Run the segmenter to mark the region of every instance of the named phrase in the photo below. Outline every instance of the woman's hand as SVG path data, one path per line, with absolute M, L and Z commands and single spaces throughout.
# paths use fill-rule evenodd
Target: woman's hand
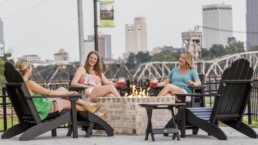
M 188 81 L 187 82 L 189 86 L 194 86 L 194 82 L 190 80 Z
M 69 91 L 69 95 L 80 94 L 78 92 L 74 91 Z

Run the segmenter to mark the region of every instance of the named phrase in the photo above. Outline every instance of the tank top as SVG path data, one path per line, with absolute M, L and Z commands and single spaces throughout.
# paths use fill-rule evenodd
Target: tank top
M 91 74 L 87 73 L 85 69 L 84 68 L 84 72 L 79 81 L 80 84 L 84 84 L 86 88 L 97 86 L 101 86 L 102 85 L 100 77 L 99 77 L 94 70 Z
M 47 117 L 51 110 L 52 106 L 52 101 L 51 101 L 46 98 L 32 98 L 34 104 L 41 120 L 43 120 Z M 32 96 L 43 96 L 40 94 L 36 93 Z

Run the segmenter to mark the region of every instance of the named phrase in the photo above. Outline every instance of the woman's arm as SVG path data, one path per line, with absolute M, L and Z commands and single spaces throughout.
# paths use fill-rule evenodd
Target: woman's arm
M 170 80 L 171 79 L 167 78 L 163 81 L 158 83 L 158 86 L 164 86 L 170 82 Z
M 64 95 L 73 94 L 75 93 L 71 91 L 71 92 L 67 90 L 53 90 L 47 89 L 41 86 L 35 82 L 30 80 L 26 83 L 27 85 L 27 87 L 30 92 L 31 95 L 33 95 L 33 92 L 44 95 L 49 96 L 57 96 Z
M 102 72 L 102 76 L 101 80 L 104 85 L 114 85 L 114 83 L 108 80 Z
M 191 81 L 190 79 L 188 82 L 189 86 L 201 86 L 201 81 L 199 80 Z
M 76 71 L 73 78 L 71 82 L 71 86 L 76 87 L 85 87 L 85 85 L 83 84 L 78 83 L 80 79 L 83 74 L 84 68 L 83 67 L 79 67 Z

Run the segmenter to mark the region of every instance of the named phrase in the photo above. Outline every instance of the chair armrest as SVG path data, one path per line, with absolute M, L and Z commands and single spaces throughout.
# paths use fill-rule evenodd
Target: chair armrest
M 203 85 L 199 86 L 189 86 L 190 89 L 205 89 L 206 87 L 206 85 Z
M 87 88 L 83 87 L 78 87 L 70 86 L 69 85 L 68 90 L 73 91 L 80 91 L 80 92 L 85 90 Z
M 174 94 L 177 96 L 184 97 L 188 96 L 195 97 L 193 96 L 203 97 L 210 96 L 219 97 L 222 95 L 218 94 L 199 94 L 195 93 L 193 94 Z
M 222 80 L 222 82 L 228 84 L 241 83 L 251 83 L 254 81 L 250 80 Z

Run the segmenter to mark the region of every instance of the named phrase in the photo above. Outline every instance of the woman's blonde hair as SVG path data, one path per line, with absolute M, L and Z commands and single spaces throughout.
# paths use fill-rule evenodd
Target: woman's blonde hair
M 22 59 L 18 61 L 17 61 L 15 65 L 16 70 L 20 72 L 22 76 L 23 75 L 24 75 L 26 71 L 26 69 L 30 67 L 30 63 L 26 60 Z
M 100 78 L 102 77 L 103 69 L 102 71 L 102 66 L 100 62 L 101 62 L 99 55 L 97 51 L 91 51 L 87 56 L 87 57 L 84 67 L 87 73 L 91 73 L 90 70 L 90 68 L 89 59 L 92 54 L 96 55 L 98 60 L 97 61 L 93 68 L 93 69 Z
M 189 51 L 185 51 L 181 53 L 185 55 L 186 67 L 187 69 L 191 69 L 195 68 L 194 60 L 193 57 L 192 53 L 190 53 Z

